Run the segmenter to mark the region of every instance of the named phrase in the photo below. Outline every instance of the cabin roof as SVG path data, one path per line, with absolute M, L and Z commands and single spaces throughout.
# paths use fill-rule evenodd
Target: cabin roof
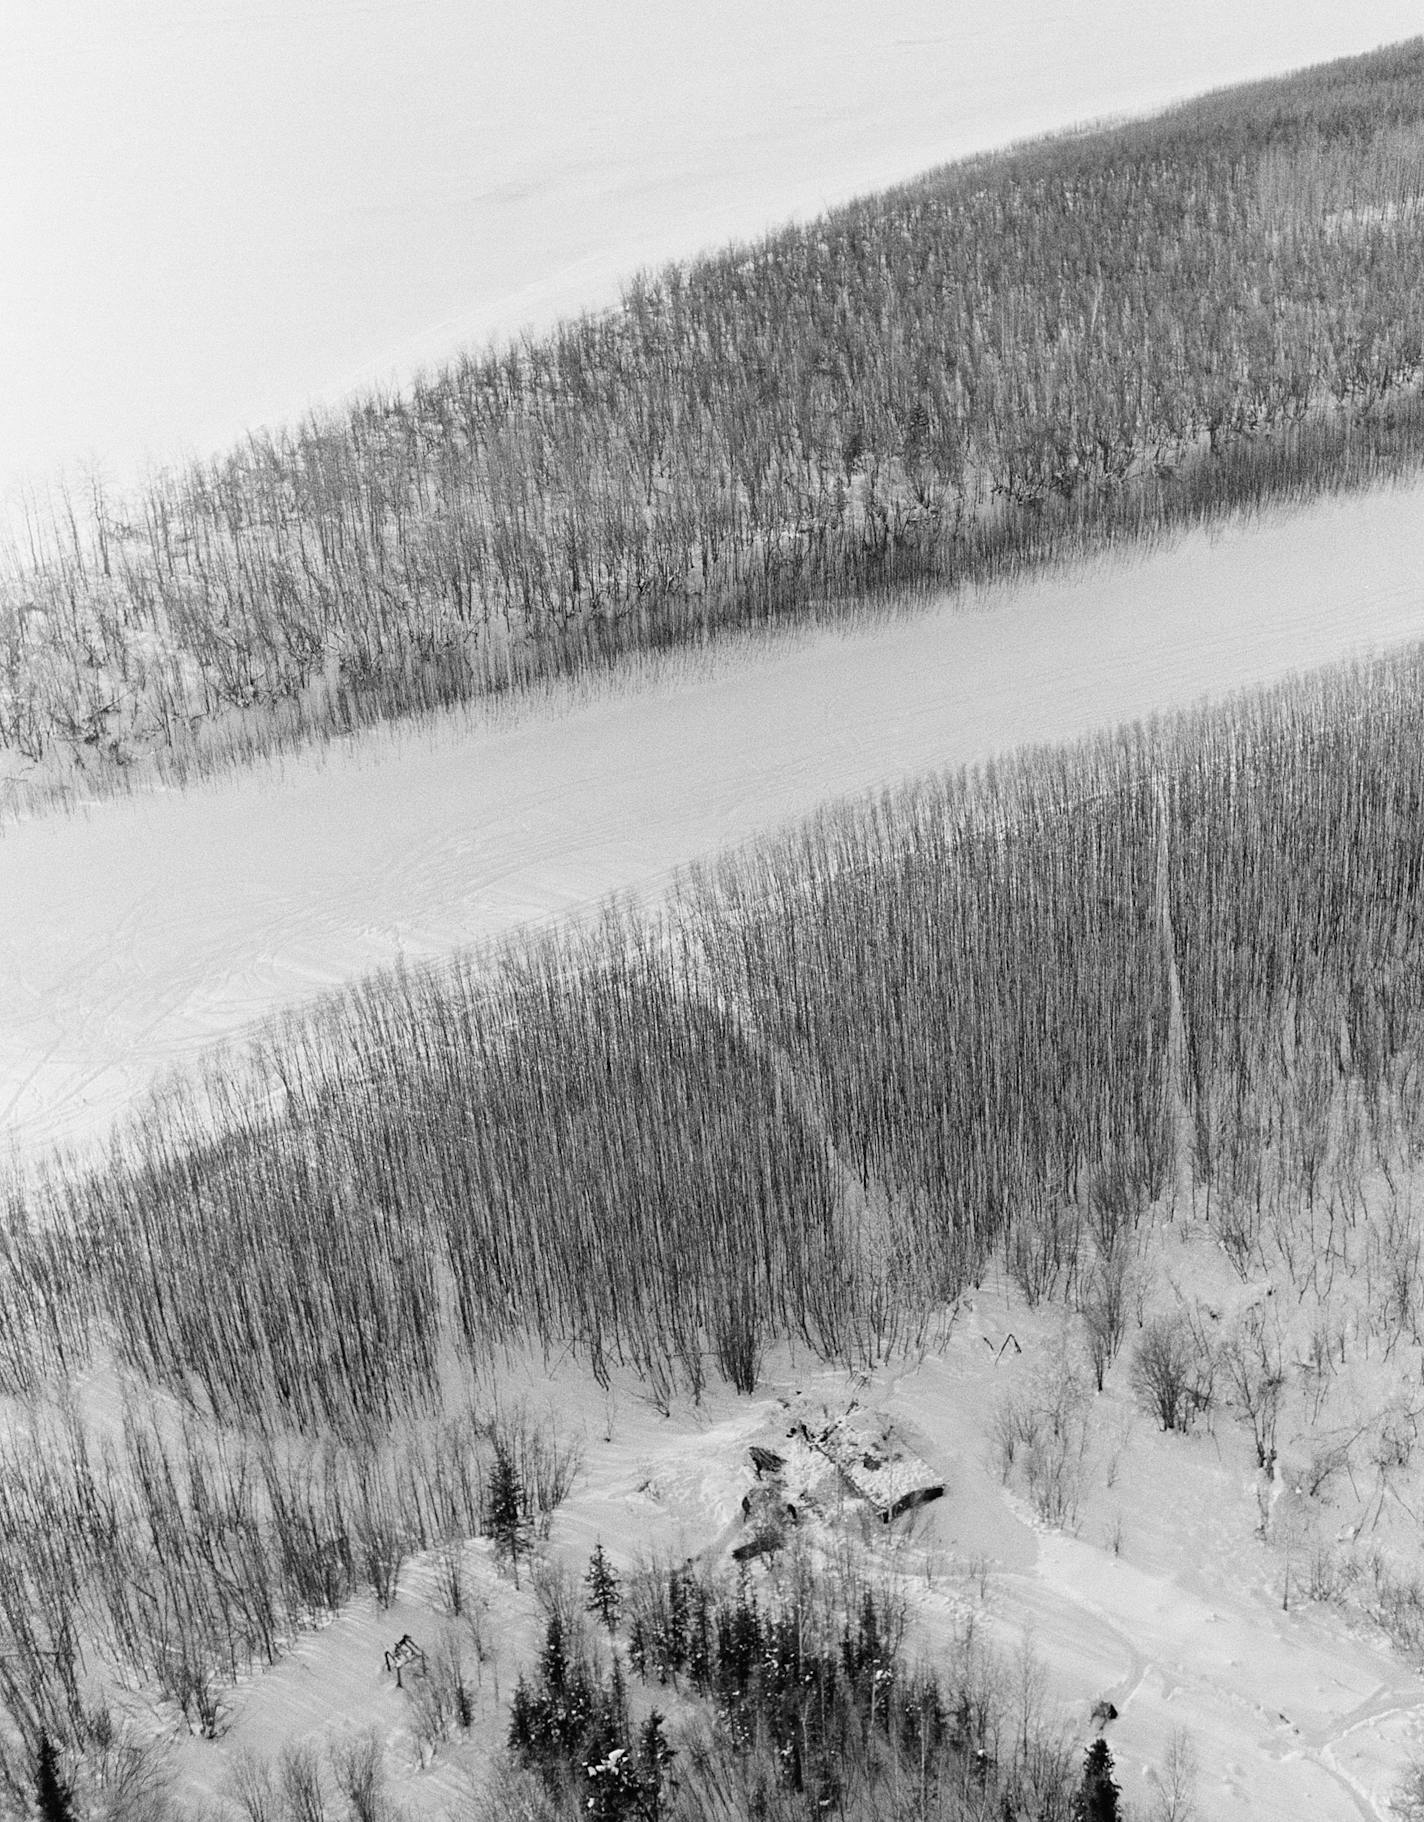
M 872 1413 L 847 1412 L 820 1429 L 807 1427 L 807 1440 L 833 1463 L 852 1487 L 886 1518 L 891 1516 L 944 1494 L 943 1478 L 897 1435 L 893 1425 Z

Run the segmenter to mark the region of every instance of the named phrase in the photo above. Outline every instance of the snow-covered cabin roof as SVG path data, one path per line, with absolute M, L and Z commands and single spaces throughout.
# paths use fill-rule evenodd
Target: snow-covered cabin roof
M 912 1508 L 944 1495 L 944 1480 L 896 1435 L 892 1423 L 869 1412 L 848 1412 L 820 1429 L 807 1427 L 807 1440 L 832 1462 L 857 1493 L 863 1496 L 886 1521 Z

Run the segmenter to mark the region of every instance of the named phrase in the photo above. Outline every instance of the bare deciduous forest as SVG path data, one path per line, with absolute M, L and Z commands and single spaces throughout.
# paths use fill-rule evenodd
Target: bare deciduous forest
M 0 583 L 0 736 L 22 804 L 152 771 L 173 778 L 294 739 L 517 687 L 532 677 L 867 597 L 955 584 L 1262 501 L 1355 483 L 1418 462 L 1424 287 L 1417 219 L 1423 187 L 1424 51 L 1416 44 L 1207 98 L 1146 122 L 1052 140 L 952 167 L 765 240 L 638 280 L 614 313 L 569 323 L 551 336 L 459 360 L 400 395 L 374 396 L 286 432 L 255 435 L 223 459 L 163 477 L 132 501 L 64 496 L 48 520 L 37 510 Z
M 173 1091 L 135 1119 L 102 1169 L 15 1192 L 7 1223 L 5 1377 L 12 1394 L 56 1393 L 106 1357 L 186 1410 L 180 1444 L 132 1414 L 119 1442 L 128 1471 L 100 1473 L 83 1425 L 9 1445 L 9 1627 L 37 1664 L 59 1664 L 75 1586 L 120 1665 L 160 1648 L 147 1619 L 125 1635 L 112 1607 L 142 1561 L 169 1577 L 222 1542 L 221 1618 L 164 1597 L 183 1667 L 193 1701 L 355 1587 L 397 1575 L 403 1554 L 480 1528 L 482 1479 L 447 1487 L 451 1438 L 448 1385 L 482 1380 L 509 1346 L 573 1347 L 596 1376 L 631 1364 L 661 1404 L 719 1375 L 751 1392 L 765 1348 L 788 1336 L 823 1357 L 864 1365 L 922 1343 L 933 1317 L 992 1271 L 1005 1270 L 1030 1302 L 1066 1296 L 1091 1316 L 1140 1223 L 1195 1204 L 1239 1266 L 1282 1260 L 1301 1296 L 1338 1272 L 1368 1283 L 1355 1345 L 1382 1351 L 1420 1340 L 1418 1300 L 1399 1303 L 1406 1212 L 1363 1191 L 1404 1181 L 1418 1159 L 1424 940 L 1417 895 L 1424 838 L 1424 656 L 1417 652 L 1169 723 L 849 806 L 689 880 L 664 917 L 612 913 L 603 925 L 415 977 L 389 974 L 288 1023 L 191 1093 Z M 50 1670 L 7 1689 L 13 1726 L 67 1740 L 88 1723 Z M 155 1491 L 170 1543 L 126 1494 L 127 1484 Z
M 751 1391 L 762 1346 L 786 1335 L 845 1363 L 879 1359 L 985 1273 L 998 1250 L 1032 1299 L 1071 1289 L 1089 1239 L 1105 1248 L 1184 1181 L 1243 1261 L 1275 1230 L 1310 1229 L 1302 1271 L 1353 1245 L 1361 1180 L 1409 1167 L 1417 1149 L 1424 936 L 1418 901 L 1424 787 L 1419 651 L 1162 725 L 914 787 L 874 805 L 848 805 L 691 879 L 661 915 L 612 911 L 597 928 L 525 942 L 424 974 L 388 973 L 326 1001 L 135 1114 L 96 1173 L 54 1173 L 11 1207 L 11 1389 L 76 1369 L 102 1337 L 122 1361 L 224 1424 L 360 1435 L 437 1395 L 447 1337 L 481 1366 L 508 1343 L 571 1344 L 596 1373 L 631 1364 L 656 1388 L 700 1391 L 710 1370 Z M 386 1370 L 393 1339 L 402 1338 L 402 1373 Z

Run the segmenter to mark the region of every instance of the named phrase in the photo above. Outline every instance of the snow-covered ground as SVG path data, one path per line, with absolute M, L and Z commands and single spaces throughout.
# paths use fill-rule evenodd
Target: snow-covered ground
M 869 9 L 853 0 L 596 0 L 128 0 L 108 6 L 5 0 L 0 88 L 0 505 L 89 459 L 121 486 L 145 461 L 218 447 L 240 431 L 447 355 L 455 345 L 608 301 L 637 266 L 702 251 L 963 154 L 1104 114 L 1152 109 L 1205 88 L 1374 47 L 1424 28 L 1419 0 L 1025 0 L 970 6 L 911 0 Z
M 1195 1765 L 1192 1808 L 1165 1812 L 1185 1822 L 1341 1822 L 1389 1816 L 1388 1800 L 1424 1715 L 1424 1675 L 1356 1614 L 1310 1596 L 1310 1560 L 1360 1513 L 1347 1482 L 1302 1502 L 1295 1534 L 1266 1511 L 1292 1495 L 1258 1471 L 1247 1428 L 1224 1407 L 1191 1435 L 1162 1434 L 1128 1389 L 1131 1335 L 1100 1396 L 1087 1389 L 1081 1338 L 1073 1321 L 991 1283 L 965 1300 L 925 1358 L 854 1377 L 777 1350 L 752 1400 L 715 1385 L 698 1408 L 681 1401 L 664 1417 L 633 1382 L 602 1392 L 577 1367 L 510 1369 L 504 1389 L 582 1445 L 582 1471 L 539 1557 L 576 1581 L 599 1540 L 620 1572 L 689 1558 L 729 1576 L 742 1496 L 754 1485 L 749 1445 L 781 1448 L 797 1415 L 844 1411 L 853 1399 L 914 1446 L 945 1481 L 945 1497 L 885 1531 L 826 1482 L 801 1508 L 812 1543 L 866 1536 L 872 1560 L 898 1574 L 912 1614 L 911 1655 L 948 1658 L 954 1629 L 970 1611 L 1001 1657 L 1010 1707 L 1026 1654 L 1038 1665 L 1038 1713 L 1083 1748 L 1099 1700 L 1118 1709 L 1106 1730 L 1130 1816 L 1152 1822 L 1173 1738 L 1185 1736 Z M 397 1603 L 384 1613 L 366 1596 L 230 1698 L 230 1730 L 218 1744 L 181 1739 L 172 1768 L 189 1790 L 230 1794 L 234 1757 L 244 1750 L 272 1757 L 296 1741 L 318 1747 L 374 1727 L 393 1788 L 412 1818 L 443 1818 L 487 1769 L 506 1738 L 508 1694 L 541 1646 L 541 1614 L 527 1573 L 518 1592 L 482 1540 L 464 1552 L 474 1628 L 442 1612 L 435 1559 L 416 1559 L 402 1572 Z M 1087 1447 L 1072 1458 L 1073 1508 L 1062 1526 L 1043 1524 L 1015 1473 L 1005 1484 L 995 1444 L 995 1413 L 1009 1401 L 1053 1398 L 1074 1375 L 1083 1383 Z M 449 1740 L 423 1768 L 415 1739 L 419 1676 L 409 1672 L 404 1695 L 382 1671 L 382 1652 L 405 1632 L 430 1651 L 458 1638 L 477 1690 L 473 1733 Z M 1261 1295 L 1264 1285 L 1242 1286 L 1201 1232 L 1166 1226 L 1147 1247 L 1146 1274 L 1170 1270 L 1219 1306 Z M 677 1703 L 672 1691 L 633 1684 L 636 1705 Z
M 582 911 L 613 890 L 656 891 L 679 864 L 769 830 L 833 797 L 1168 709 L 1362 649 L 1424 635 L 1424 485 L 1326 503 L 1284 518 L 1191 537 L 1153 554 L 993 591 L 971 608 L 938 605 L 856 627 L 732 645 L 593 692 L 556 689 L 543 702 L 490 721 L 455 714 L 429 727 L 382 732 L 180 794 L 147 796 L 10 827 L 0 833 L 0 1130 L 26 1149 L 91 1138 L 155 1075 L 278 1008 L 397 958 L 428 958 L 530 921 Z

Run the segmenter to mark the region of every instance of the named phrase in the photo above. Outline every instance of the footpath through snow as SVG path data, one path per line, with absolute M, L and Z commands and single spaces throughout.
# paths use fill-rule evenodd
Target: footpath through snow
M 0 835 L 0 1154 L 94 1140 L 145 1085 L 205 1047 L 291 1004 L 401 957 L 421 961 L 519 926 L 586 911 L 613 890 L 655 894 L 682 863 L 762 834 L 834 797 L 1152 714 L 1424 633 L 1424 483 L 1192 537 L 1148 555 L 989 591 L 975 607 L 933 606 L 857 627 L 733 643 L 591 691 L 574 686 L 499 716 L 456 713 L 430 726 L 380 732 L 178 794 L 146 796 L 6 828 Z

